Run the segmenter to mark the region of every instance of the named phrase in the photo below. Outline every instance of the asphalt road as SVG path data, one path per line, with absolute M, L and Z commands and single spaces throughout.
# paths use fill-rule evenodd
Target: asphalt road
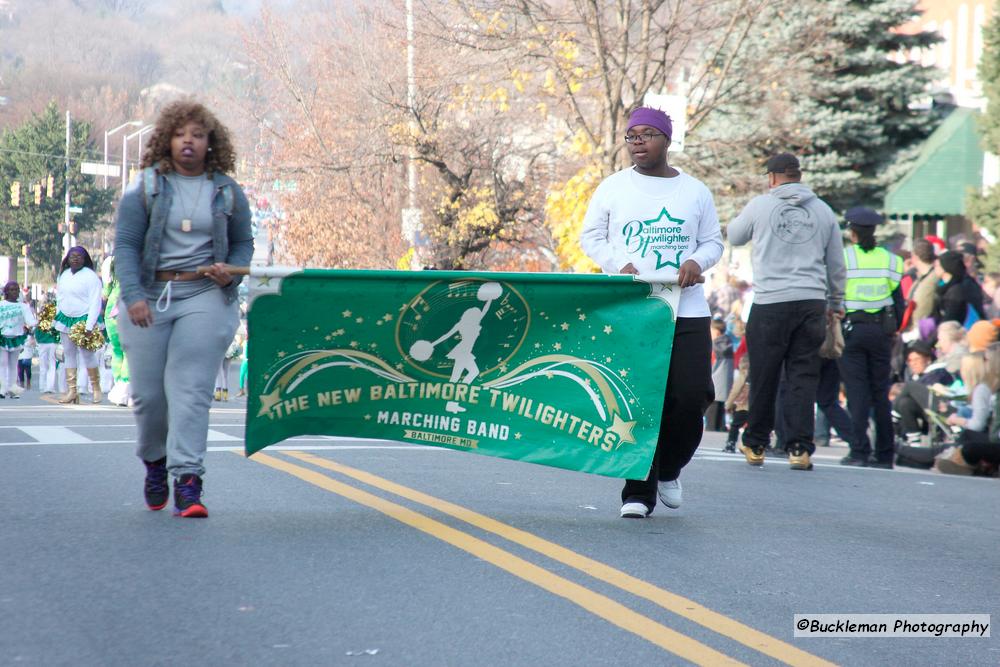
M 999 638 L 794 638 L 794 613 L 987 613 L 1000 620 L 1000 480 L 838 467 L 838 448 L 821 449 L 814 472 L 791 471 L 781 459 L 751 469 L 740 456 L 721 454 L 722 437 L 710 433 L 684 475 L 684 506 L 678 510 L 659 508 L 646 520 L 620 520 L 617 480 L 429 447 L 324 438 L 297 439 L 246 459 L 240 454 L 244 404 L 236 400 L 213 409 L 205 486 L 209 520 L 185 520 L 145 509 L 141 494 L 143 470 L 133 452 L 135 432 L 130 410 L 109 406 L 58 406 L 31 392 L 22 401 L 0 400 L 0 665 L 655 665 L 694 664 L 1000 665 Z

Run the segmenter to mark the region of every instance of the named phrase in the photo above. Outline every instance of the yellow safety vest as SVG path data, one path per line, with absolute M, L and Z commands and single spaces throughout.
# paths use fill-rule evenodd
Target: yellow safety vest
M 902 259 L 881 247 L 876 247 L 867 253 L 855 245 L 844 248 L 845 263 L 847 267 L 845 297 L 845 311 L 864 311 L 873 313 L 893 305 L 892 293 L 900 283 L 903 271 Z

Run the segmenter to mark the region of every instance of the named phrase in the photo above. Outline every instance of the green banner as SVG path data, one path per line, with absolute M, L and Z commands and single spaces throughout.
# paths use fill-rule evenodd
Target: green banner
M 246 454 L 296 435 L 330 435 L 389 440 L 444 447 L 616 477 L 644 479 L 649 469 L 656 443 L 673 337 L 678 288 L 640 282 L 626 276 L 503 273 L 286 270 L 268 267 L 251 270 L 249 324 L 249 398 L 246 428 Z

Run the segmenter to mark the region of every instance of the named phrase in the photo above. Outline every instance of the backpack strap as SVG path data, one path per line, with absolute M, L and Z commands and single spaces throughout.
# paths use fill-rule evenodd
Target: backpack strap
M 158 181 L 156 171 L 154 167 L 145 167 L 142 171 L 144 202 L 147 218 L 151 215 L 152 205 L 152 199 L 158 192 Z
M 228 219 L 232 215 L 234 203 L 234 197 L 231 184 L 225 184 L 221 189 L 223 197 L 224 207 L 224 211 Z

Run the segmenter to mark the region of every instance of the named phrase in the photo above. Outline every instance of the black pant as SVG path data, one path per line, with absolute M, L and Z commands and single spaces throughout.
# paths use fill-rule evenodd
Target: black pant
M 826 417 L 830 425 L 841 439 L 845 440 L 852 448 L 855 441 L 853 434 L 853 426 L 849 415 L 839 403 L 839 393 L 841 381 L 837 360 L 832 359 L 823 359 L 821 363 L 819 382 L 816 395 L 816 404 Z
M 840 370 L 847 394 L 848 408 L 852 421 L 855 440 L 851 447 L 850 456 L 860 459 L 867 459 L 872 452 L 872 444 L 867 434 L 869 418 L 874 417 L 876 433 L 874 458 L 880 462 L 887 463 L 892 462 L 894 453 L 891 408 L 888 396 L 891 367 L 892 336 L 885 333 L 881 324 L 877 322 L 852 323 L 849 330 L 845 332 L 845 347 L 840 363 Z
M 741 429 L 746 425 L 749 414 L 747 410 L 734 410 L 726 444 L 736 444 Z
M 725 425 L 725 410 L 723 401 L 713 401 L 708 408 L 705 415 L 706 430 L 716 432 L 721 432 L 726 430 Z
M 927 415 L 925 410 L 930 404 L 930 388 L 918 382 L 911 381 L 905 384 L 902 390 L 892 404 L 892 411 L 899 415 L 899 423 L 901 434 L 914 433 L 928 433 Z
M 783 363 L 787 385 L 782 407 L 785 432 L 785 447 L 790 450 L 802 449 L 813 454 L 814 406 L 819 375 L 820 360 L 818 350 L 825 337 L 825 323 L 826 303 L 820 299 L 770 304 L 753 304 L 746 328 L 750 389 L 749 421 L 743 435 L 744 444 L 752 448 L 766 448 L 775 425 L 775 405 Z
M 986 462 L 995 465 L 1000 465 L 1000 442 L 991 441 L 987 433 L 971 431 L 966 429 L 959 435 L 960 451 L 963 459 L 970 465 L 976 466 L 981 462 Z
M 701 441 L 705 411 L 714 399 L 714 387 L 711 376 L 711 354 L 710 317 L 698 318 L 677 318 L 661 420 L 661 425 L 650 473 L 645 480 L 626 480 L 621 496 L 623 502 L 641 502 L 652 508 L 657 503 L 657 481 L 670 481 L 678 478 L 682 469 L 690 460 Z

